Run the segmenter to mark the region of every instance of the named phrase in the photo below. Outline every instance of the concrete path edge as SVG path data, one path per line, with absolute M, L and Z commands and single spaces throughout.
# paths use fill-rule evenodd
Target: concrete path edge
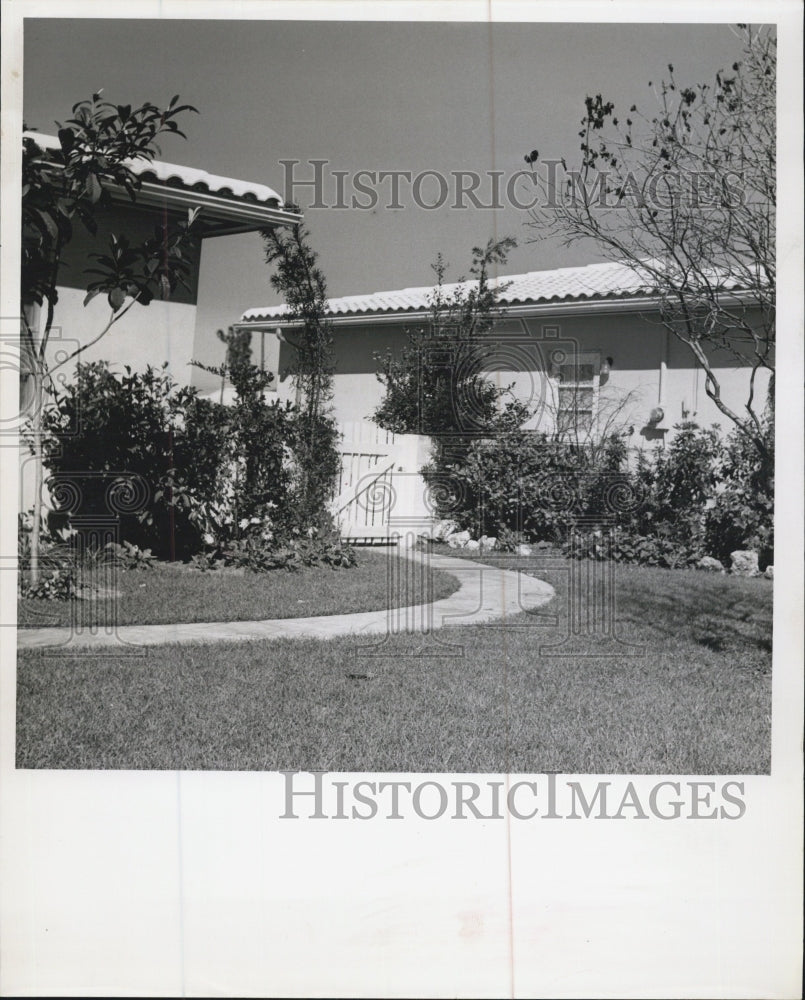
M 553 598 L 555 592 L 549 584 L 519 570 L 509 570 L 443 554 L 400 551 L 397 555 L 446 572 L 458 578 L 460 586 L 456 592 L 436 602 L 403 608 L 315 617 L 253 621 L 209 622 L 119 626 L 112 630 L 74 631 L 61 627 L 17 629 L 18 649 L 50 648 L 59 647 L 60 652 L 110 646 L 148 646 L 253 641 L 287 638 L 313 638 L 323 640 L 351 635 L 365 636 L 428 633 L 438 629 L 503 621 L 512 616 L 539 608 Z

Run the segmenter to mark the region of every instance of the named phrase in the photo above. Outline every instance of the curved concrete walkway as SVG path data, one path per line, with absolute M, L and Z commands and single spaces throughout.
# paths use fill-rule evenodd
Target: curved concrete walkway
M 326 639 L 349 635 L 373 635 L 428 632 L 445 627 L 480 624 L 499 620 L 541 606 L 552 599 L 555 591 L 549 584 L 522 573 L 445 555 L 400 552 L 399 555 L 447 572 L 459 579 L 460 587 L 454 594 L 433 603 L 397 609 L 314 617 L 272 620 L 118 626 L 114 631 L 74 632 L 65 627 L 18 629 L 18 649 L 61 647 L 65 650 L 117 645 L 144 646 L 263 640 L 283 638 L 309 638 Z

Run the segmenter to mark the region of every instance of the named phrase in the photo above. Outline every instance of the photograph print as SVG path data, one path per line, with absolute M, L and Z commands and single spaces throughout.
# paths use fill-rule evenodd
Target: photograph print
M 16 769 L 751 775 L 770 774 L 774 570 L 777 37 L 775 24 L 383 22 L 111 19 L 27 18 L 24 25 L 20 319 L 8 335 L 19 342 L 18 600 L 3 622 L 17 627 Z

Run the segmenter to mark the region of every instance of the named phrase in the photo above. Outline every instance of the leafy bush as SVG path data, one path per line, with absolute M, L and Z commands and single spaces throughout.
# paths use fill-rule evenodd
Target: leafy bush
M 290 442 L 292 472 L 289 493 L 289 508 L 293 513 L 291 527 L 303 534 L 311 527 L 315 528 L 317 537 L 326 537 L 332 534 L 335 527 L 330 504 L 341 467 L 341 458 L 337 446 L 340 435 L 335 419 L 330 414 L 313 414 L 305 410 L 295 414 Z
M 106 361 L 78 365 L 75 377 L 44 415 L 44 459 L 57 503 L 48 520 L 55 531 L 73 522 L 76 516 L 97 520 L 118 514 L 120 539 L 142 548 L 150 548 L 162 557 L 192 547 L 195 532 L 184 514 L 184 501 L 176 479 L 177 465 L 183 461 L 192 469 L 196 457 L 186 451 L 177 456 L 182 416 L 195 391 L 178 387 L 163 369 L 148 367 L 144 373 L 135 373 L 127 366 L 122 377 L 111 372 Z M 71 501 L 59 509 L 60 483 Z M 120 506 L 116 509 L 110 498 L 119 486 Z
M 734 549 L 753 548 L 759 551 L 761 568 L 773 559 L 773 497 L 763 484 L 769 481 L 753 443 L 736 431 L 723 440 L 716 429 L 702 429 L 691 423 L 680 424 L 668 448 L 640 454 L 629 468 L 623 439 L 615 435 L 591 448 L 568 445 L 539 433 L 522 431 L 472 443 L 463 461 L 455 462 L 446 472 L 432 468 L 426 471 L 438 500 L 438 516 L 452 519 L 477 538 L 484 534 L 497 536 L 501 548 L 514 549 L 521 542 L 547 541 L 560 544 L 567 555 L 673 568 L 694 565 L 707 554 L 725 561 Z
M 614 561 L 667 568 L 679 568 L 694 565 L 701 556 L 700 552 L 692 550 L 687 544 L 675 540 L 667 533 L 663 531 L 655 535 L 640 535 L 624 528 L 614 528 L 606 537 L 601 529 L 575 535 L 573 542 L 566 542 L 563 546 L 563 553 L 574 558 L 584 558 L 599 561 L 610 558 Z
M 120 547 L 115 553 L 126 564 L 146 562 L 146 551 L 160 558 L 187 558 L 207 549 L 215 560 L 228 547 L 247 542 L 255 569 L 284 564 L 297 555 L 268 557 L 267 552 L 287 549 L 295 539 L 314 528 L 315 546 L 326 546 L 333 529 L 329 503 L 339 466 L 336 425 L 331 417 L 300 412 L 293 404 L 266 400 L 265 390 L 272 377 L 245 361 L 232 368 L 229 375 L 237 392 L 232 407 L 199 398 L 194 389 L 179 388 L 166 372 L 149 367 L 144 373 L 113 374 L 105 362 L 79 365 L 75 379 L 47 412 L 45 457 L 54 498 L 68 501 L 49 516 L 53 531 L 88 518 L 88 524 L 117 513 Z M 116 489 L 126 503 L 116 508 L 109 499 Z M 126 496 L 126 483 L 134 483 Z M 83 529 L 89 539 L 92 528 Z
M 291 479 L 289 440 L 293 438 L 293 404 L 266 400 L 265 391 L 272 377 L 251 365 L 241 365 L 229 373 L 237 393 L 234 405 L 225 407 L 218 404 L 191 407 L 187 415 L 188 442 L 197 440 L 207 447 L 204 469 L 183 474 L 181 485 L 189 506 L 189 519 L 197 526 L 203 545 L 222 548 L 243 538 L 259 535 L 264 542 L 271 542 L 294 518 L 289 495 Z
M 38 558 L 40 570 L 39 580 L 35 582 L 31 579 L 31 538 L 32 514 L 29 512 L 18 516 L 18 595 L 22 598 L 36 598 L 58 600 L 66 600 L 76 596 L 79 590 L 79 568 L 74 547 L 69 544 L 69 533 L 63 531 L 56 535 L 46 533 L 42 536 Z
M 78 592 L 77 576 L 75 566 L 68 562 L 55 566 L 46 557 L 41 560 L 40 578 L 36 583 L 32 582 L 24 571 L 19 574 L 18 594 L 21 598 L 28 599 L 68 600 L 76 596 Z
M 514 547 L 521 541 L 561 541 L 568 523 L 583 517 L 588 520 L 604 520 L 608 511 L 606 499 L 616 484 L 630 482 L 623 468 L 625 451 L 619 438 L 596 451 L 549 439 L 546 434 L 530 431 L 515 431 L 495 438 L 476 441 L 470 444 L 465 459 L 448 466 L 446 473 L 433 466 L 424 472 L 440 502 L 438 512 L 441 517 L 453 519 L 476 536 L 493 534 L 504 544 Z
M 311 528 L 311 533 L 304 537 L 295 537 L 279 544 L 266 541 L 255 535 L 235 540 L 218 550 L 208 550 L 193 557 L 191 564 L 194 568 L 204 571 L 222 569 L 227 567 L 246 568 L 253 572 L 265 572 L 277 569 L 293 571 L 305 566 L 327 565 L 334 569 L 349 568 L 358 564 L 355 553 L 351 546 L 344 544 L 337 538 L 319 539 Z
M 774 538 L 774 507 L 773 478 L 763 466 L 756 447 L 747 437 L 735 430 L 727 439 L 717 467 L 717 485 L 705 511 L 704 524 L 705 543 L 709 554 L 724 561 L 733 550 L 750 548 L 758 551 L 761 570 L 773 562 Z M 771 427 L 767 421 L 766 428 L 769 454 L 773 454 L 773 435 Z
M 150 549 L 143 549 L 129 542 L 123 542 L 122 544 L 110 543 L 106 546 L 107 553 L 117 566 L 127 570 L 139 571 L 152 569 L 156 561 Z
M 690 421 L 676 426 L 677 432 L 667 448 L 654 450 L 648 458 L 641 452 L 635 473 L 644 501 L 635 511 L 629 527 L 638 536 L 667 538 L 699 558 L 705 554 L 704 527 L 705 505 L 715 490 L 718 478 L 718 464 L 724 446 L 717 428 L 703 429 Z
M 488 336 L 499 313 L 498 300 L 503 287 L 490 282 L 490 271 L 506 261 L 516 242 L 509 237 L 497 241 L 490 239 L 485 247 L 473 247 L 469 283 L 460 278 L 456 285 L 445 286 L 446 265 L 440 254 L 432 267 L 438 280 L 430 297 L 428 324 L 408 330 L 408 341 L 398 357 L 391 353 L 374 356 L 378 366 L 377 377 L 384 387 L 384 397 L 374 413 L 375 422 L 394 433 L 431 435 L 434 446 L 434 461 L 439 472 L 443 472 L 452 459 L 463 457 L 469 445 L 480 436 L 516 430 L 530 415 L 527 407 L 515 399 L 503 402 L 511 387 L 498 387 L 483 374 L 494 352 L 494 339 Z

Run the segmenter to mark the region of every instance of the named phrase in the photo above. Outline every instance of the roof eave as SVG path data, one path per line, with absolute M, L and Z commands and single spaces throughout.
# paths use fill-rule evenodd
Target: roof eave
M 638 296 L 630 298 L 594 299 L 511 304 L 500 307 L 493 311 L 502 319 L 561 315 L 566 316 L 581 315 L 592 312 L 612 314 L 641 312 L 658 309 L 661 301 L 657 296 Z M 335 326 L 353 326 L 410 323 L 429 319 L 433 313 L 428 309 L 384 313 L 338 314 L 326 317 Z M 238 329 L 271 329 L 279 327 L 295 327 L 303 324 L 300 320 L 282 317 L 266 317 L 268 318 L 243 319 L 234 325 Z M 749 293 L 727 293 L 724 297 L 724 304 L 751 305 L 754 297 Z
M 200 208 L 200 218 L 205 226 L 207 236 L 226 235 L 250 232 L 277 225 L 295 225 L 302 221 L 302 214 L 290 212 L 278 207 L 257 202 L 231 200 L 205 192 L 163 185 L 145 180 L 137 190 L 136 204 L 178 211 L 190 208 Z M 130 198 L 123 187 L 110 187 L 111 195 L 116 202 L 130 203 Z

